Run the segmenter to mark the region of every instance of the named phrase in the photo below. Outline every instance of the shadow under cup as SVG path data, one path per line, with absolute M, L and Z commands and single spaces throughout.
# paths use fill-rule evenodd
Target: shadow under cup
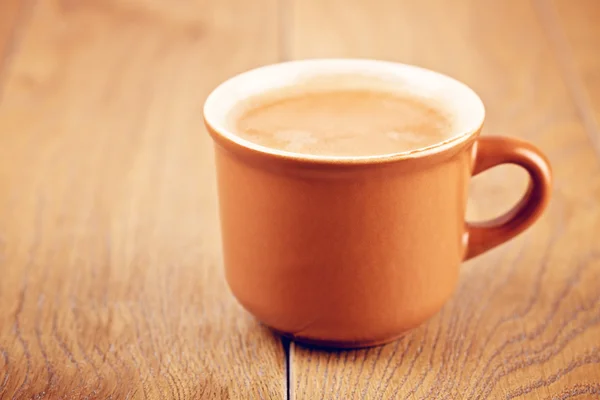
M 530 144 L 514 138 L 478 137 L 484 118 L 484 107 L 478 96 L 467 86 L 449 77 L 421 68 L 383 61 L 339 59 L 297 61 L 266 66 L 236 76 L 217 87 L 207 99 L 204 109 L 205 122 L 214 142 L 225 271 L 230 288 L 242 305 L 266 325 L 287 336 L 306 343 L 332 347 L 364 347 L 388 342 L 434 315 L 453 293 L 458 277 L 460 263 L 510 239 L 533 223 L 547 204 L 551 186 L 550 167 L 542 153 Z M 231 131 L 236 106 L 250 98 L 272 90 L 305 90 L 308 84 L 327 90 L 368 89 L 414 95 L 434 101 L 452 116 L 454 134 L 445 141 L 414 151 L 372 156 L 329 156 L 293 153 L 261 146 L 238 137 Z M 470 177 L 501 163 L 512 163 L 524 167 L 531 177 L 529 188 L 519 203 L 503 216 L 481 223 L 464 222 Z

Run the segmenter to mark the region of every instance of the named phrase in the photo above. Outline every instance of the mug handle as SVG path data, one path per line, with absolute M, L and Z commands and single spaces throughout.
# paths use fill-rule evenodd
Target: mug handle
M 528 172 L 530 179 L 527 190 L 519 202 L 505 214 L 491 220 L 480 222 L 467 222 L 463 242 L 465 246 L 464 260 L 470 259 L 507 241 L 523 231 L 538 219 L 548 202 L 551 189 L 551 168 L 548 160 L 541 152 L 530 143 L 514 138 L 488 136 L 478 138 L 474 146 L 474 164 L 472 174 L 474 176 L 495 166 L 502 164 L 514 164 L 522 167 Z

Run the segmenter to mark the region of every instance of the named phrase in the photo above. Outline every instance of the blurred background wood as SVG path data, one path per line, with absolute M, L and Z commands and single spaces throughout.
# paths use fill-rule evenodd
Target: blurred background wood
M 170 3 L 153 0 L 0 0 L 0 399 L 43 398 L 171 398 L 182 399 L 211 398 L 381 399 L 396 398 L 587 398 L 600 395 L 600 155 L 598 122 L 600 118 L 600 3 L 594 0 L 504 0 L 461 0 L 444 5 L 436 0 L 259 0 L 186 0 Z M 287 379 L 285 353 L 281 342 L 244 312 L 227 291 L 221 267 L 211 145 L 201 123 L 201 105 L 209 90 L 225 78 L 252 67 L 292 57 L 376 57 L 415 64 L 442 71 L 468 83 L 482 96 L 489 112 L 484 134 L 515 135 L 533 141 L 550 156 L 556 179 L 553 202 L 543 219 L 523 236 L 465 265 L 455 297 L 432 321 L 390 345 L 360 351 L 324 352 L 291 345 Z M 502 167 L 479 176 L 472 184 L 468 218 L 481 219 L 500 214 L 520 197 L 527 181 L 518 168 Z
M 569 85 L 572 99 L 578 106 L 583 124 L 589 132 L 596 151 L 600 156 L 600 29 L 597 24 L 600 19 L 600 4 L 594 0 L 580 0 L 574 3 L 567 0 L 553 0 L 553 6 L 542 7 L 544 20 L 548 33 L 552 40 L 566 79 Z
M 2 73 L 10 55 L 11 51 L 11 46 L 17 42 L 17 36 L 19 32 L 19 26 L 20 18 L 25 18 L 30 5 L 28 2 L 19 0 L 1 0 L 3 1 L 0 5 L 0 82 L 2 79 Z M 2 90 L 0 86 L 0 92 Z
M 599 93 L 590 78 L 565 77 L 554 45 L 539 21 L 550 13 L 551 2 L 460 0 L 443 7 L 436 1 L 294 0 L 292 7 L 290 55 L 294 58 L 331 56 L 380 58 L 416 64 L 444 72 L 469 84 L 482 96 L 488 113 L 484 134 L 514 135 L 533 141 L 552 159 L 555 176 L 554 200 L 545 216 L 525 235 L 465 265 L 456 295 L 435 319 L 391 345 L 361 351 L 321 352 L 293 345 L 291 350 L 292 390 L 295 399 L 397 399 L 564 398 L 580 395 L 600 394 L 600 232 L 600 166 L 588 135 L 595 134 L 580 116 L 592 111 L 579 109 L 589 104 L 575 102 L 569 84 L 577 78 L 584 89 Z M 489 218 L 504 211 L 522 194 L 526 184 L 524 174 L 516 168 L 500 167 L 473 180 L 469 219 Z M 599 38 L 600 27 L 580 18 L 600 6 L 600 2 L 565 2 L 559 6 L 570 9 L 570 14 L 563 14 L 590 43 Z M 572 39 L 579 49 L 577 74 L 582 74 L 587 67 L 592 74 L 600 56 L 599 49 L 576 38 Z
M 257 65 L 277 61 L 277 4 L 271 0 L 248 3 L 242 0 L 167 3 L 148 0 L 132 2 L 39 0 L 25 21 L 2 75 L 4 91 L 0 112 L 0 398 L 5 399 L 111 399 L 283 398 L 286 392 L 285 355 L 280 341 L 242 310 L 227 291 L 222 274 L 211 143 L 202 126 L 201 112 L 203 100 L 210 90 L 226 77 Z

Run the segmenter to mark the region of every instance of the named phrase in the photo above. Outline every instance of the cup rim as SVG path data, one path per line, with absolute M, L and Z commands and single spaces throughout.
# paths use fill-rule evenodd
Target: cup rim
M 374 164 L 419 159 L 442 153 L 467 143 L 479 134 L 485 118 L 485 108 L 481 99 L 469 86 L 447 75 L 428 69 L 413 65 L 381 60 L 354 58 L 323 58 L 289 61 L 266 65 L 243 72 L 224 81 L 211 92 L 205 101 L 203 109 L 203 118 L 210 134 L 215 142 L 230 149 L 265 157 L 298 162 L 341 165 L 347 164 L 351 165 Z M 429 146 L 406 151 L 374 155 L 320 155 L 290 152 L 260 145 L 236 135 L 226 126 L 226 116 L 233 107 L 250 96 L 239 95 L 238 88 L 248 82 L 259 82 L 285 72 L 291 77 L 288 85 L 292 85 L 294 77 L 306 71 L 318 76 L 321 70 L 327 70 L 329 74 L 335 74 L 338 69 L 341 73 L 350 69 L 376 73 L 383 70 L 395 73 L 406 78 L 417 77 L 423 81 L 436 81 L 455 91 L 457 99 L 469 105 L 460 112 L 473 112 L 466 127 L 447 139 Z M 264 91 L 273 90 L 274 85 L 264 84 Z M 221 104 L 225 98 L 233 106 L 225 107 Z

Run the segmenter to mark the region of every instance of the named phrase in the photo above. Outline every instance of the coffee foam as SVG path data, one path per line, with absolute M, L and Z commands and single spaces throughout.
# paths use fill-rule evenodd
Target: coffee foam
M 259 145 L 288 152 L 326 156 L 366 156 L 393 154 L 414 151 L 435 145 L 446 140 L 452 136 L 451 114 L 432 106 L 430 101 L 411 95 L 386 91 L 374 91 L 370 85 L 368 91 L 353 84 L 352 88 L 339 89 L 340 85 L 335 85 L 335 90 L 320 84 L 315 86 L 308 84 L 300 87 L 268 93 L 240 104 L 240 110 L 232 114 L 235 124 L 232 130 L 239 137 Z

